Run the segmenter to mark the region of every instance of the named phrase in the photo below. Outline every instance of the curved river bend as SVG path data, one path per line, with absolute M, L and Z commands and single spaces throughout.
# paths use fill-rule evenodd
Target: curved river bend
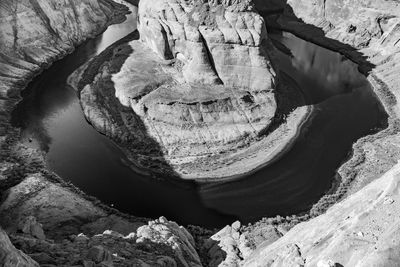
M 201 185 L 185 182 L 177 184 L 162 180 L 152 179 L 135 172 L 124 164 L 126 158 L 114 144 L 91 127 L 84 118 L 76 92 L 65 84 L 69 75 L 80 66 L 112 44 L 134 30 L 136 26 L 136 8 L 131 6 L 133 12 L 124 23 L 110 26 L 103 34 L 78 47 L 75 52 L 56 63 L 31 82 L 23 94 L 23 99 L 13 112 L 13 124 L 22 127 L 24 138 L 31 140 L 30 145 L 39 146 L 47 152 L 47 161 L 49 168 L 87 193 L 96 197 L 108 204 L 112 204 L 120 210 L 137 216 L 156 217 L 163 215 L 182 224 L 193 224 L 208 227 L 220 227 L 238 219 L 245 223 L 254 221 L 266 216 L 294 214 L 306 210 L 324 194 L 329 188 L 336 170 L 347 156 L 354 142 L 361 137 L 375 132 L 377 128 L 384 127 L 387 117 L 364 77 L 357 72 L 357 66 L 336 53 L 302 40 L 289 34 L 274 35 L 273 38 L 287 47 L 291 51 L 293 58 L 280 51 L 276 61 L 278 68 L 293 79 L 308 98 L 309 103 L 314 105 L 313 118 L 302 130 L 299 137 L 291 149 L 276 162 L 241 180 L 223 183 Z

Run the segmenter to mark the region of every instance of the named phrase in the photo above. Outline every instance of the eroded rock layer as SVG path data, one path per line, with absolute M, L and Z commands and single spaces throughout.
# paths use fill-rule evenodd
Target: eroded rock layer
M 182 73 L 188 83 L 215 84 L 222 83 L 227 86 L 238 87 L 259 90 L 266 90 L 271 89 L 274 75 L 270 65 L 265 45 L 267 41 L 267 35 L 264 20 L 255 12 L 252 1 L 162 1 L 141 1 L 139 5 L 139 24 L 138 28 L 141 34 L 141 40 L 163 58 L 167 59 L 178 58 L 183 64 Z
M 114 47 L 113 54 L 102 66 L 93 62 L 77 74 L 83 82 L 76 86 L 81 93 L 81 101 L 86 116 L 97 129 L 120 143 L 134 163 L 150 171 L 194 179 L 227 177 L 246 173 L 267 162 L 283 149 L 296 135 L 298 126 L 304 119 L 308 111 L 299 92 L 285 104 L 287 109 L 291 105 L 295 111 L 286 124 L 275 125 L 280 129 L 273 135 L 266 135 L 277 114 L 277 93 L 288 90 L 274 72 L 270 59 L 275 51 L 268 38 L 264 21 L 255 11 L 251 1 L 231 2 L 205 1 L 156 1 L 141 1 L 139 5 L 139 22 L 140 40 L 135 40 L 124 46 Z M 99 75 L 86 79 L 95 67 Z M 113 88 L 118 101 L 111 100 Z

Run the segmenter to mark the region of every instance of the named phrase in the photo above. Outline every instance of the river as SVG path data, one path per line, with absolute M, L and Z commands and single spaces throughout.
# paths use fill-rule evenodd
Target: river
M 31 82 L 23 93 L 23 99 L 13 112 L 13 124 L 22 128 L 24 138 L 31 141 L 31 146 L 38 146 L 46 152 L 47 163 L 50 169 L 66 180 L 70 181 L 85 192 L 120 210 L 134 215 L 154 218 L 162 215 L 181 224 L 194 224 L 212 228 L 226 225 L 238 219 L 245 223 L 257 220 L 264 216 L 287 215 L 306 210 L 328 190 L 337 169 L 348 155 L 354 142 L 361 137 L 375 132 L 377 128 L 384 127 L 387 117 L 366 80 L 357 70 L 357 66 L 339 54 L 302 40 L 290 34 L 275 35 L 274 39 L 287 47 L 291 52 L 292 56 L 279 51 L 276 59 L 276 66 L 295 81 L 308 97 L 308 104 L 314 105 L 313 118 L 302 130 L 299 137 L 291 149 L 281 158 L 273 164 L 243 179 L 224 183 L 202 185 L 186 182 L 179 184 L 147 177 L 135 172 L 125 165 L 125 157 L 114 143 L 99 133 L 88 124 L 82 112 L 76 92 L 66 84 L 66 80 L 71 73 L 94 56 L 99 54 L 110 45 L 136 29 L 136 7 L 130 6 L 132 12 L 123 23 L 110 26 L 104 33 L 80 46 L 71 54 L 54 64 Z

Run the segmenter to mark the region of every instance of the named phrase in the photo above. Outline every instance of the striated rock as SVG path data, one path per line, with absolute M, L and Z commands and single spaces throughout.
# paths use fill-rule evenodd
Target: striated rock
M 6 233 L 0 228 L 0 265 L 6 267 L 35 267 L 40 265 L 31 258 L 22 252 L 16 249 L 12 244 Z
M 29 216 L 22 222 L 21 229 L 23 233 L 30 234 L 30 235 L 39 239 L 43 240 L 45 239 L 45 235 L 41 224 L 37 222 L 35 217 L 31 216 Z
M 265 45 L 268 39 L 263 18 L 256 13 L 252 1 L 181 1 L 177 0 L 171 1 L 157 0 L 159 1 L 139 1 L 139 23 L 138 28 L 141 33 L 141 40 L 165 59 L 177 58 L 183 64 L 182 71 L 187 82 L 191 83 L 214 84 L 222 83 L 227 86 L 247 88 L 251 90 L 268 90 L 272 88 L 274 73 L 271 67 Z
M 112 1 L 98 0 L 86 0 L 82 1 L 74 0 L 61 2 L 53 0 L 49 1 L 36 0 L 30 1 L 4 0 L 0 6 L 0 76 L 2 83 L 0 87 L 0 92 L 3 97 L 10 96 L 16 96 L 22 88 L 24 83 L 33 75 L 54 61 L 64 56 L 85 40 L 96 35 L 108 25 L 114 21 L 123 19 L 122 14 L 127 12 L 127 8 Z M 6 103 L 2 108 L 8 107 Z

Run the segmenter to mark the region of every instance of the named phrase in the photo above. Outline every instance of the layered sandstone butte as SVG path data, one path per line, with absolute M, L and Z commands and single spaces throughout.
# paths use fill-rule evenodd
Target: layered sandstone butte
M 270 60 L 275 51 L 268 38 L 263 18 L 257 13 L 251 1 L 140 1 L 138 12 L 140 39 L 132 41 L 127 45 L 120 44 L 113 48 L 113 55 L 100 67 L 92 61 L 80 75 L 81 79 L 81 102 L 86 116 L 97 129 L 117 141 L 136 165 L 151 172 L 167 174 L 193 179 L 208 178 L 223 178 L 248 172 L 267 162 L 283 149 L 296 133 L 298 124 L 308 111 L 305 106 L 292 116 L 288 116 L 289 124 L 274 125 L 280 129 L 271 135 L 266 135 L 277 114 L 277 93 L 290 90 L 284 85 L 279 83 Z M 287 108 L 293 104 L 293 111 L 304 99 L 297 91 L 285 99 Z M 88 79 L 89 74 L 94 72 L 95 67 L 98 74 Z M 118 101 L 114 102 L 112 92 L 113 88 Z M 130 54 L 123 60 L 124 54 Z
M 264 20 L 257 14 L 251 1 L 167 1 L 159 0 L 157 1 L 141 1 L 139 5 L 139 29 L 142 41 L 164 59 L 171 59 L 176 58 L 183 64 L 182 71 L 184 78 L 188 83 L 221 84 L 232 87 L 248 88 L 250 90 L 268 90 L 272 88 L 273 74 L 266 49 L 267 35 Z

